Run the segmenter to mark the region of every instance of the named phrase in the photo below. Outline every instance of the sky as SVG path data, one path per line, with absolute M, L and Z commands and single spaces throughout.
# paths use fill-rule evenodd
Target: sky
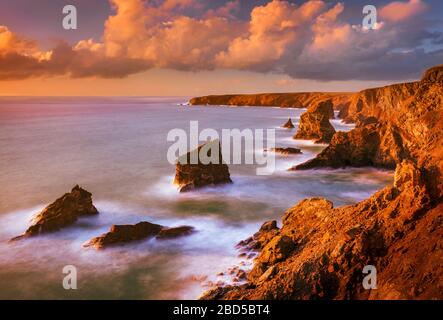
M 377 22 L 374 29 L 369 30 L 362 25 L 364 15 L 361 10 L 369 1 L 274 0 L 7 0 L 1 0 L 0 5 L 0 95 L 21 96 L 187 96 L 232 93 L 326 91 L 352 91 L 399 82 L 418 80 L 426 68 L 443 63 L 443 0 L 426 0 L 370 1 L 377 8 Z M 77 30 L 64 30 L 62 22 L 65 16 L 62 11 L 65 5 L 74 5 L 77 10 Z

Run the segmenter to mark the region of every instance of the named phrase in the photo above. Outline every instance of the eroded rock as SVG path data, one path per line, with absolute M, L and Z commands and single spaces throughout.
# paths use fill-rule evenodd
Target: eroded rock
M 308 169 L 322 167 L 340 168 L 349 166 L 354 167 L 372 166 L 388 168 L 392 169 L 406 157 L 408 156 L 408 152 L 404 146 L 402 134 L 398 128 L 394 126 L 385 124 L 370 124 L 355 129 L 348 132 L 337 132 L 333 137 L 328 147 L 314 158 L 291 169 L 295 170 Z
M 84 245 L 84 247 L 93 247 L 96 249 L 101 249 L 119 244 L 121 244 L 140 240 L 145 239 L 156 236 L 164 227 L 160 225 L 147 222 L 141 222 L 134 225 L 113 225 L 108 232 L 98 237 L 93 238 Z
M 432 200 L 429 185 L 432 181 L 425 178 L 429 175 L 411 161 L 402 161 L 396 168 L 394 185 L 381 190 L 368 199 L 357 204 L 335 208 L 330 201 L 320 198 L 306 199 L 287 210 L 283 217 L 283 226 L 273 234 L 256 259 L 253 268 L 248 275 L 248 283 L 243 286 L 231 286 L 222 290 L 218 288 L 205 294 L 202 298 L 231 299 L 438 299 L 443 298 L 443 270 L 441 263 L 443 256 L 443 204 Z M 377 269 L 377 290 L 365 290 L 362 285 L 363 269 L 367 265 L 374 265 Z M 265 229 L 275 230 L 273 223 L 267 223 Z
M 177 162 L 174 183 L 179 186 L 180 192 L 186 192 L 208 186 L 213 186 L 223 184 L 232 183 L 232 182 L 227 164 L 223 162 L 220 143 L 217 139 L 202 145 L 196 149 L 180 157 Z M 202 155 L 207 156 L 207 163 L 202 163 Z
M 93 204 L 92 199 L 92 194 L 77 185 L 70 192 L 65 194 L 61 197 L 49 205 L 33 218 L 31 226 L 26 230 L 24 234 L 11 240 L 17 240 L 24 237 L 35 236 L 46 233 L 57 231 L 63 228 L 74 224 L 80 216 L 91 216 L 96 215 L 99 213 Z
M 291 129 L 295 128 L 295 126 L 293 124 L 292 120 L 289 118 L 287 122 L 283 125 L 282 124 L 282 128 Z
M 313 140 L 317 143 L 329 143 L 335 132 L 334 128 L 329 121 L 329 119 L 333 118 L 334 114 L 332 102 L 328 100 L 310 108 L 304 113 L 300 116 L 300 121 L 296 135 L 295 134 L 294 139 L 300 139 Z
M 86 247 L 92 247 L 98 250 L 104 248 L 147 239 L 155 237 L 155 238 L 160 240 L 171 239 L 189 235 L 194 232 L 194 228 L 190 226 L 183 226 L 170 228 L 148 222 L 141 222 L 134 225 L 113 225 L 108 232 L 92 239 L 83 245 Z

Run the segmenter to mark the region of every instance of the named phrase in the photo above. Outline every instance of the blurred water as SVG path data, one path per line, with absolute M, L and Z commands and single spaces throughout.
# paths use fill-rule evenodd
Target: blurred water
M 288 172 L 288 168 L 315 156 L 326 146 L 292 139 L 294 131 L 278 128 L 290 117 L 297 123 L 303 110 L 274 108 L 190 107 L 177 106 L 184 98 L 1 98 L 0 106 L 0 299 L 71 299 L 131 299 L 196 298 L 217 278 L 216 274 L 240 262 L 233 245 L 255 232 L 264 220 L 280 219 L 284 210 L 304 198 L 316 196 L 329 198 L 336 206 L 359 202 L 392 181 L 392 173 L 368 168 L 330 171 L 320 170 Z M 276 128 L 277 146 L 294 146 L 302 149 L 303 154 L 286 157 L 277 155 L 276 172 L 270 176 L 256 176 L 254 165 L 229 165 L 234 184 L 181 195 L 172 184 L 175 167 L 167 162 L 166 155 L 170 144 L 166 140 L 168 130 L 175 128 L 189 129 L 189 120 L 198 120 L 200 129 L 249 128 Z M 60 232 L 11 244 L 6 240 L 21 233 L 26 229 L 33 214 L 72 188 L 77 183 L 93 193 L 94 201 L 101 214 L 96 217 L 80 219 L 75 225 Z M 98 252 L 81 248 L 85 241 L 106 231 L 113 224 L 135 223 L 143 220 L 173 226 L 185 224 L 195 226 L 198 231 L 189 237 L 165 241 L 150 240 Z M 62 286 L 62 267 L 68 264 L 78 267 L 79 289 L 66 291 Z M 332 120 L 337 130 L 350 130 L 352 126 L 341 124 L 339 120 Z

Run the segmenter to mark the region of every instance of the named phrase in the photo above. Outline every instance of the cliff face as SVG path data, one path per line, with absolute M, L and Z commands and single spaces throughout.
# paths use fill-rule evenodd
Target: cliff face
M 396 167 L 394 184 L 376 193 L 370 198 L 355 205 L 335 208 L 329 200 L 316 198 L 304 200 L 285 212 L 281 229 L 262 234 L 259 238 L 267 240 L 257 248 L 260 252 L 248 277 L 248 283 L 242 286 L 230 286 L 216 289 L 205 294 L 202 299 L 443 299 L 443 146 L 443 65 L 427 70 L 420 82 L 396 85 L 362 91 L 354 96 L 346 112 L 346 118 L 357 121 L 357 128 L 347 133 L 339 132 L 334 135 L 330 145 L 316 158 L 302 165 L 298 169 L 332 166 L 369 166 Z M 375 266 L 377 271 L 377 289 L 367 290 L 363 288 L 363 268 L 368 265 Z
M 352 97 L 352 93 L 332 93 L 312 92 L 310 93 L 278 93 L 260 94 L 238 95 L 213 95 L 193 98 L 189 101 L 190 105 L 225 105 L 248 106 L 274 106 L 290 108 L 307 108 L 312 105 L 315 105 L 327 100 L 331 100 L 335 109 L 340 110 L 346 108 L 350 102 L 350 98 Z
M 336 208 L 326 199 L 314 198 L 304 200 L 285 212 L 281 229 L 269 231 L 268 236 L 260 235 L 265 242 L 248 277 L 248 283 L 242 286 L 230 286 L 213 290 L 205 294 L 202 299 L 443 299 L 443 230 L 443 204 L 433 206 L 424 173 L 411 162 L 405 161 L 397 167 L 394 186 L 388 187 L 366 200 L 356 205 Z M 366 290 L 362 284 L 364 275 L 362 271 L 366 265 L 375 266 L 377 271 L 377 290 Z
M 427 71 L 421 81 L 366 90 L 354 95 L 346 113 L 346 119 L 356 121 L 357 128 L 347 133 L 339 132 L 334 135 L 329 146 L 315 158 L 295 168 L 302 169 L 321 167 L 374 166 L 393 168 L 403 160 L 410 160 L 427 171 L 430 179 L 435 179 L 433 184 L 437 193 L 442 194 L 441 185 L 436 179 L 443 173 L 443 165 L 442 160 L 443 150 L 441 143 L 443 136 L 443 123 L 442 119 L 443 111 L 443 66 L 438 66 Z

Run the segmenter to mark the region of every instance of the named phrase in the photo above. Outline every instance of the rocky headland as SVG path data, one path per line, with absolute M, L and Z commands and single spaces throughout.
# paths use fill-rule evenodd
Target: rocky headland
M 277 93 L 255 94 L 221 95 L 216 95 L 197 97 L 193 98 L 189 101 L 189 105 L 193 106 L 200 105 L 211 105 L 248 106 L 274 106 L 286 108 L 306 108 L 324 101 L 331 100 L 336 109 L 340 110 L 348 106 L 352 93 L 347 93 L 307 92 L 305 93 Z
M 334 134 L 328 147 L 315 158 L 294 168 L 298 170 L 325 167 L 337 168 L 344 167 L 374 166 L 384 168 L 395 168 L 394 184 L 378 192 L 368 199 L 356 204 L 337 208 L 328 199 L 314 198 L 303 200 L 284 213 L 280 229 L 271 221 L 255 235 L 239 244 L 240 250 L 256 250 L 258 255 L 247 277 L 247 284 L 219 287 L 204 294 L 203 299 L 443 299 L 443 185 L 442 181 L 443 165 L 443 65 L 427 70 L 420 81 L 364 90 L 351 96 L 348 105 L 340 110 L 339 116 L 347 121 L 356 123 L 356 128 L 347 133 L 339 132 Z M 377 288 L 368 290 L 363 287 L 363 268 L 368 265 L 375 266 L 377 271 Z

